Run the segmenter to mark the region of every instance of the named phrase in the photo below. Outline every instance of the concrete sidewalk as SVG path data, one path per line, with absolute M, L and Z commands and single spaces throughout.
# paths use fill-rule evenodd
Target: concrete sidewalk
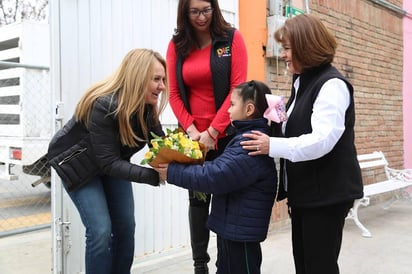
M 387 210 L 382 209 L 382 202 L 359 210 L 360 221 L 372 232 L 372 238 L 365 238 L 361 236 L 361 232 L 351 219 L 346 221 L 340 261 L 341 274 L 407 274 L 412 273 L 412 202 L 397 201 Z M 40 231 L 0 238 L 0 274 L 42 274 L 51 273 L 51 236 L 50 229 Z M 280 229 L 271 230 L 266 241 L 262 243 L 263 261 L 262 274 L 293 274 L 294 270 L 290 237 L 290 226 L 285 226 Z M 137 258 L 133 268 L 133 274 L 178 274 L 193 273 L 190 249 L 186 247 L 168 253 L 158 254 L 142 258 Z M 211 238 L 210 252 L 212 259 L 210 265 L 210 273 L 215 273 L 214 263 L 216 256 L 215 239 Z

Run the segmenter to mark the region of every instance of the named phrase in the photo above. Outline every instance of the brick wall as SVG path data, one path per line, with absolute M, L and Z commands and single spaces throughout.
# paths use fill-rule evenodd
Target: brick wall
M 403 36 L 402 31 L 402 18 L 398 14 L 368 0 L 311 0 L 309 6 L 311 13 L 318 16 L 335 35 L 339 44 L 334 64 L 353 85 L 355 92 L 356 122 L 356 144 L 359 154 L 380 150 L 384 152 L 391 167 L 398 168 L 403 168 L 403 127 L 402 104 Z M 288 96 L 291 85 L 291 77 L 285 73 L 285 67 L 283 62 L 274 58 L 266 59 L 266 73 L 267 81 L 275 94 Z M 280 204 L 275 206 L 273 219 L 278 220 L 285 216 L 285 206 Z M 401 8 L 402 8 L 402 1 L 388 1 Z

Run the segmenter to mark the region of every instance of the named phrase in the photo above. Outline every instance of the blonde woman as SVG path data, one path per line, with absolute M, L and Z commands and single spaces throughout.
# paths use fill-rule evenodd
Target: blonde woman
M 76 206 L 86 229 L 86 248 L 85 257 L 87 274 L 96 273 L 129 273 L 134 254 L 134 234 L 135 228 L 134 205 L 131 181 L 155 186 L 159 186 L 159 174 L 152 169 L 139 166 L 130 162 L 130 157 L 149 143 L 152 131 L 159 135 L 164 135 L 159 120 L 159 114 L 166 106 L 168 95 L 166 65 L 164 58 L 158 53 L 148 49 L 134 49 L 127 54 L 116 71 L 108 78 L 91 86 L 85 93 L 78 103 L 73 116 L 62 129 L 58 131 L 50 142 L 48 156 L 50 163 L 61 178 L 65 189 Z

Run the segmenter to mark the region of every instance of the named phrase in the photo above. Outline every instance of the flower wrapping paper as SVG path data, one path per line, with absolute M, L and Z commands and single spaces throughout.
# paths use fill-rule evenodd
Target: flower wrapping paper
M 199 146 L 201 150 L 203 155 L 201 159 L 197 159 L 191 158 L 180 152 L 176 150 L 170 148 L 164 147 L 161 148 L 157 154 L 149 164 L 149 165 L 153 167 L 157 167 L 161 163 L 169 163 L 174 162 L 184 164 L 203 164 L 205 159 L 206 154 L 206 150 L 205 146 L 201 143 L 199 143 Z

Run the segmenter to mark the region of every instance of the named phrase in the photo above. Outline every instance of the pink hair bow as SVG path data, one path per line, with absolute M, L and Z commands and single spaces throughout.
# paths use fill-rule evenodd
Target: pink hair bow
M 268 107 L 264 113 L 263 116 L 268 119 L 277 123 L 283 122 L 287 120 L 287 116 L 284 103 L 284 99 L 283 96 L 279 96 L 270 94 L 265 94 L 268 105 Z

